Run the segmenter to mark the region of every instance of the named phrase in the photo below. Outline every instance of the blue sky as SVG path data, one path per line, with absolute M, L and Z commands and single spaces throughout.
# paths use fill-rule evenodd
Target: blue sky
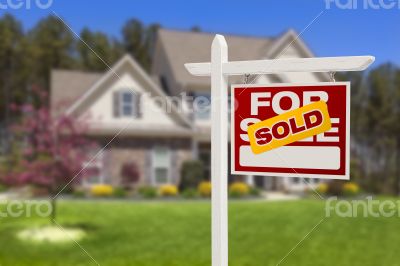
M 112 1 L 100 0 L 55 0 L 49 9 L 43 10 L 35 7 L 35 0 L 30 0 L 33 6 L 29 11 L 24 8 L 7 10 L 21 20 L 27 29 L 33 26 L 39 19 L 55 12 L 61 16 L 70 26 L 73 30 L 79 32 L 85 25 L 94 30 L 99 30 L 120 38 L 120 30 L 125 21 L 131 18 L 137 18 L 147 24 L 157 22 L 166 28 L 181 29 L 188 29 L 195 25 L 200 26 L 203 31 L 211 32 L 261 36 L 274 36 L 281 33 L 289 28 L 293 28 L 300 33 L 305 27 L 323 11 L 321 15 L 303 32 L 302 37 L 314 53 L 318 56 L 375 55 L 377 60 L 374 65 L 390 61 L 400 66 L 400 6 L 389 9 L 364 9 L 361 4 L 365 0 L 352 0 L 359 2 L 359 8 L 350 10 L 341 9 L 333 4 L 331 9 L 326 9 L 325 0 L 295 0 L 211 1 L 187 1 L 116 0 Z M 0 0 L 0 3 L 5 3 L 18 0 Z M 351 0 L 335 0 L 343 4 Z M 377 3 L 383 0 L 368 0 Z M 44 4 L 47 0 L 41 0 Z M 385 0 L 388 4 L 391 0 Z

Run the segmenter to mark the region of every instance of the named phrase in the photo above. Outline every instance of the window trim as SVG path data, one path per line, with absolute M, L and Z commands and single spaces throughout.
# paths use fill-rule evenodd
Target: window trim
M 168 146 L 154 146 L 151 151 L 151 182 L 153 186 L 160 186 L 168 184 L 171 184 L 171 152 Z M 155 164 L 155 158 L 157 149 L 165 149 L 167 153 L 168 159 L 168 166 L 166 167 L 167 173 L 167 179 L 166 183 L 158 183 L 156 177 L 156 169 L 162 167 L 156 167 Z

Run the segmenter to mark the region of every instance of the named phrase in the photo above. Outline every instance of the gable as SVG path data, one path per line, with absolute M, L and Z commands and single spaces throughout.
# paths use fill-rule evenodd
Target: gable
M 311 51 L 306 45 L 301 38 L 300 34 L 298 34 L 293 30 L 289 30 L 279 38 L 267 53 L 266 52 L 265 58 L 273 59 L 280 58 L 305 58 L 314 57 L 314 55 Z M 318 82 L 329 81 L 329 76 L 325 73 L 296 72 L 291 72 L 289 73 L 283 73 L 278 75 L 281 80 L 286 83 L 294 83 L 292 82 L 305 83 Z
M 322 73 L 302 72 L 288 72 L 284 73 L 278 74 L 278 76 L 283 83 L 308 83 L 319 82 L 329 80 Z M 313 54 L 308 54 L 303 51 L 298 45 L 296 39 L 292 42 L 282 44 L 282 47 L 279 48 L 277 58 L 296 58 L 311 57 Z
M 174 126 L 176 123 L 161 106 L 157 104 L 150 92 L 128 72 L 119 75 L 119 78 L 103 85 L 104 86 L 92 99 L 88 105 L 86 110 L 82 113 L 81 117 L 88 117 L 93 122 L 95 122 L 118 126 L 119 125 L 125 125 L 129 123 L 133 126 Z M 116 117 L 114 113 L 115 104 L 114 97 L 122 92 L 131 92 L 136 95 L 140 96 L 140 117 L 136 118 L 132 116 L 125 116 L 121 115 Z M 160 99 L 157 96 L 156 99 Z
M 171 101 L 153 81 L 130 56 L 125 56 L 108 71 L 91 87 L 67 110 L 68 114 L 87 119 L 94 123 L 110 126 L 120 127 L 128 122 L 130 126 L 134 125 L 144 127 L 154 125 L 169 125 L 174 127 L 179 126 L 187 128 L 191 127 L 190 123 L 185 116 Z M 142 115 L 140 118 L 128 117 L 117 117 L 113 116 L 113 93 L 119 90 L 127 90 L 141 94 L 142 98 L 140 103 Z M 163 106 L 168 106 L 167 110 L 158 106 L 155 101 L 160 102 Z

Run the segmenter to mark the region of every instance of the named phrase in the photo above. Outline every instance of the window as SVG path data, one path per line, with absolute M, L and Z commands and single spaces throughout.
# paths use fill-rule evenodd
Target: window
M 292 179 L 292 183 L 295 184 L 300 184 L 301 182 L 299 181 L 301 181 L 299 177 L 295 177 L 293 178 Z
M 87 185 L 99 184 L 103 183 L 102 178 L 102 177 L 100 174 L 100 170 L 98 167 L 94 166 L 89 166 L 84 170 L 85 174 L 84 183 Z
M 210 119 L 211 115 L 211 98 L 210 94 L 205 93 L 201 94 L 197 92 L 194 96 L 193 107 L 195 118 L 201 120 L 205 120 Z
M 103 168 L 103 153 L 101 153 L 97 156 L 94 156 L 92 160 L 83 163 L 83 168 L 82 175 L 84 176 L 83 180 L 83 184 L 84 186 L 88 186 L 96 184 L 104 184 L 105 182 L 105 178 Z M 89 156 L 90 158 L 93 156 Z
M 121 112 L 122 116 L 132 116 L 133 114 L 133 93 L 129 92 L 122 92 L 121 95 Z
M 141 116 L 140 109 L 140 94 L 132 91 L 129 89 L 124 89 L 126 90 L 116 91 L 114 94 L 113 106 L 114 112 L 114 116 L 117 117 L 133 117 L 137 118 Z
M 153 151 L 153 177 L 154 175 L 153 181 L 155 185 L 158 185 L 165 184 L 169 183 L 169 177 L 170 159 L 170 155 L 169 150 L 165 147 L 155 147 Z

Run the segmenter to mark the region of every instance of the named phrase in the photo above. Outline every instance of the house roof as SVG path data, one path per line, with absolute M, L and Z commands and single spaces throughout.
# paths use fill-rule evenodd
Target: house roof
M 215 34 L 211 33 L 179 31 L 163 29 L 159 29 L 158 36 L 158 40 L 162 45 L 168 60 L 169 65 L 176 81 L 183 86 L 193 85 L 208 86 L 210 82 L 209 77 L 197 77 L 190 75 L 184 67 L 184 64 L 190 62 L 206 62 L 210 60 L 211 55 L 211 51 L 210 47 Z M 306 46 L 293 30 L 290 30 L 285 33 L 275 38 L 266 38 L 232 35 L 224 35 L 229 45 L 229 60 L 253 60 L 263 58 L 272 58 L 288 44 L 296 43 L 302 52 L 303 57 L 309 57 L 313 56 Z M 58 104 L 62 103 L 75 101 L 94 85 L 105 73 L 98 73 L 70 70 L 53 70 L 51 74 L 51 103 L 52 110 L 58 113 L 66 110 L 66 104 Z M 158 77 L 152 77 L 153 85 L 160 87 Z M 231 82 L 240 82 L 242 78 L 241 76 L 232 77 Z
M 209 62 L 211 57 L 211 43 L 216 34 L 212 33 L 192 32 L 160 29 L 158 33 L 158 39 L 164 50 L 167 57 L 176 82 L 184 86 L 209 85 L 210 81 L 208 77 L 199 77 L 190 75 L 184 67 L 184 63 L 195 62 Z M 227 41 L 229 48 L 229 61 L 254 60 L 272 57 L 275 51 L 283 50 L 286 43 L 291 44 L 296 43 L 301 50 L 301 54 L 305 57 L 311 57 L 313 55 L 299 38 L 295 31 L 290 30 L 275 38 L 261 38 L 244 36 L 228 35 L 224 35 Z M 232 77 L 231 82 L 241 81 L 242 77 Z
M 98 73 L 68 70 L 52 70 L 51 75 L 51 94 L 50 92 L 51 107 L 53 114 L 59 114 L 65 111 L 71 103 L 75 101 L 82 96 L 84 92 L 92 86 L 96 81 L 100 79 L 103 73 Z

